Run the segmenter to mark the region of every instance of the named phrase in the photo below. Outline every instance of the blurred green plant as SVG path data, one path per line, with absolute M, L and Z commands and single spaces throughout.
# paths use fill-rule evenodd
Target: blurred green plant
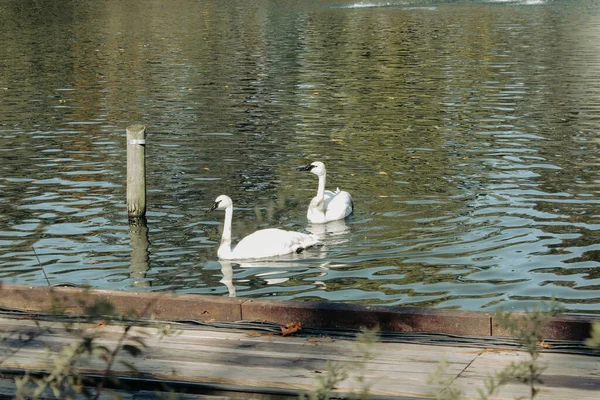
M 477 390 L 479 400 L 485 400 L 490 399 L 498 393 L 502 386 L 510 382 L 517 381 L 528 386 L 529 394 L 527 398 L 531 400 L 535 399 L 539 392 L 539 385 L 543 383 L 540 378 L 546 367 L 539 362 L 539 357 L 544 347 L 544 331 L 551 319 L 565 310 L 556 303 L 553 299 L 549 304 L 545 302 L 541 304 L 539 308 L 534 306 L 531 311 L 527 310 L 523 313 L 516 314 L 504 311 L 500 308 L 496 313 L 496 318 L 498 325 L 508 331 L 509 335 L 515 338 L 520 346 L 524 349 L 528 356 L 526 360 L 518 362 L 512 362 L 500 371 L 488 376 L 483 383 L 483 387 Z M 462 389 L 454 383 L 454 377 L 448 377 L 445 363 L 440 363 L 437 369 L 430 376 L 430 383 L 435 384 L 438 388 L 434 395 L 437 400 L 457 400 L 465 398 Z
M 463 394 L 461 388 L 452 384 L 456 378 L 456 376 L 447 372 L 448 368 L 448 364 L 445 358 L 442 358 L 439 362 L 437 367 L 429 376 L 428 383 L 438 387 L 438 390 L 433 394 L 436 400 L 459 400 L 463 398 Z
M 353 376 L 359 387 L 355 397 L 362 400 L 366 400 L 370 398 L 370 391 L 372 384 L 366 378 L 367 368 L 368 362 L 374 359 L 377 355 L 373 348 L 379 336 L 377 327 L 372 329 L 364 328 L 356 335 L 356 344 L 355 348 L 358 354 L 357 361 L 351 365 L 345 365 L 327 360 L 323 373 L 316 380 L 314 388 L 307 394 L 302 393 L 299 397 L 300 400 L 325 400 L 335 397 L 334 393 L 341 383 Z
M 597 323 L 593 323 L 591 329 L 590 336 L 587 340 L 586 338 L 585 344 L 589 347 L 591 347 L 595 348 L 600 347 L 600 322 L 595 322 Z
M 56 398 L 69 400 L 79 396 L 89 399 L 97 399 L 103 394 L 108 383 L 115 387 L 119 387 L 119 379 L 113 370 L 117 362 L 135 376 L 140 373 L 132 362 L 120 358 L 120 354 L 126 354 L 132 357 L 139 357 L 147 347 L 146 340 L 150 333 L 146 330 L 132 329 L 140 324 L 140 320 L 153 303 L 148 303 L 138 318 L 127 320 L 118 314 L 110 302 L 103 300 L 96 300 L 87 306 L 83 297 L 79 302 L 84 308 L 83 316 L 73 320 L 68 319 L 62 323 L 66 331 L 75 337 L 73 343 L 57 351 L 46 348 L 48 365 L 53 365 L 46 373 L 34 373 L 27 371 L 20 377 L 15 378 L 16 388 L 15 398 L 19 400 L 41 398 L 49 390 Z M 108 321 L 115 321 L 124 323 L 122 332 L 114 346 L 110 347 L 103 343 L 96 330 L 89 327 L 100 327 Z M 99 360 L 104 363 L 103 375 L 94 381 L 81 373 L 82 366 Z M 177 333 L 170 324 L 160 324 L 156 330 L 159 338 Z M 36 322 L 37 331 L 29 333 L 28 341 L 52 332 L 50 328 L 43 328 Z M 64 305 L 58 302 L 53 307 L 53 314 L 63 314 Z M 114 397 L 119 398 L 116 393 L 111 393 Z M 15 349 L 11 354 L 18 351 L 21 347 Z
M 302 393 L 298 396 L 300 400 L 326 400 L 331 398 L 332 394 L 337 387 L 348 378 L 349 374 L 348 373 L 347 367 L 339 363 L 334 363 L 329 360 L 326 362 L 325 369 L 317 379 L 315 386 L 311 392 L 307 395 Z

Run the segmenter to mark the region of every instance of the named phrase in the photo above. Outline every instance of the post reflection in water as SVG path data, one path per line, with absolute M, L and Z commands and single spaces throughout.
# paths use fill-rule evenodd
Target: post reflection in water
M 149 258 L 148 251 L 149 247 L 148 230 L 146 217 L 142 217 L 138 218 L 130 219 L 129 224 L 129 231 L 131 252 L 130 275 L 133 287 L 149 287 L 151 284 L 149 280 L 145 279 L 149 266 Z

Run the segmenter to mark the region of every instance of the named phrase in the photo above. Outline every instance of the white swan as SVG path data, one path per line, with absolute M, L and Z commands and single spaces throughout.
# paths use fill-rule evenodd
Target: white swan
M 224 227 L 221 242 L 219 246 L 217 254 L 219 259 L 226 260 L 255 259 L 273 257 L 293 253 L 300 253 L 306 248 L 322 244 L 317 236 L 274 228 L 259 230 L 243 238 L 233 249 L 231 248 L 232 218 L 233 206 L 231 198 L 225 195 L 221 195 L 216 198 L 214 205 L 207 212 L 215 210 L 225 210 L 225 216 Z
M 306 166 L 297 168 L 298 171 L 309 171 L 318 176 L 318 186 L 317 195 L 312 199 L 308 209 L 307 216 L 308 220 L 313 223 L 325 223 L 345 218 L 353 212 L 353 203 L 351 195 L 345 191 L 340 191 L 339 188 L 334 192 L 325 190 L 326 172 L 325 165 L 321 162 L 316 161 Z

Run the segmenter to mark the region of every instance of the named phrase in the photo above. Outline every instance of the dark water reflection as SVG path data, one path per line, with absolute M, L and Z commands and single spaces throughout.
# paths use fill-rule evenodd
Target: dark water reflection
M 572 311 L 597 312 L 600 308 L 599 128 L 600 124 L 600 5 L 594 1 L 466 1 L 462 2 L 190 1 L 5 1 L 0 2 L 0 39 L 4 45 L 0 60 L 0 277 L 3 281 L 46 285 L 33 246 L 52 283 L 74 283 L 114 289 L 170 290 L 192 293 L 485 309 L 498 307 L 520 309 L 553 295 Z M 354 194 L 356 215 L 324 234 L 326 245 L 319 250 L 272 262 L 221 264 L 215 258 L 223 215 L 203 213 L 222 192 L 235 199 L 234 234 L 239 237 L 259 227 L 278 226 L 307 231 L 320 228 L 307 225 L 304 212 L 317 186 L 315 177 L 295 172 L 295 167 L 317 159 L 328 164 L 330 188 L 340 187 Z M 148 125 L 148 232 L 129 229 L 125 208 L 125 126 L 140 121 Z M 148 254 L 138 254 L 147 234 Z

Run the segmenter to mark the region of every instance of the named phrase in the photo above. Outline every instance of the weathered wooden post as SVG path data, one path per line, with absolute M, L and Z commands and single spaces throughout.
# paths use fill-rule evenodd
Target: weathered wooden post
M 145 135 L 146 127 L 141 124 L 136 124 L 126 127 L 127 137 L 127 205 L 129 220 L 145 216 L 146 208 L 146 194 L 145 171 Z

